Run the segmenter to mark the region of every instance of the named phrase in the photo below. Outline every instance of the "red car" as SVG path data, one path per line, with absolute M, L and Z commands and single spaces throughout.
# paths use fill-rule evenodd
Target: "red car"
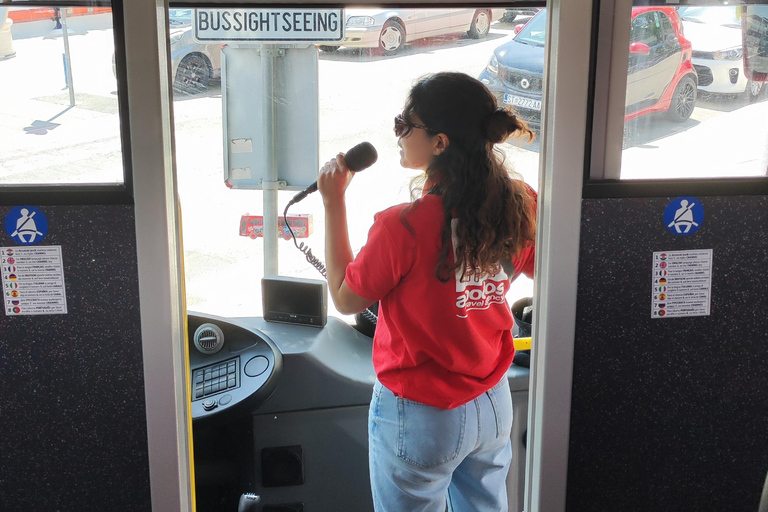
M 697 90 L 697 76 L 691 61 L 692 45 L 683 35 L 682 23 L 674 7 L 654 7 L 633 7 L 629 53 L 629 61 L 625 110 L 625 121 L 653 112 L 666 111 L 669 119 L 680 122 L 689 118 L 694 108 Z M 544 8 L 526 24 L 517 29 L 514 39 L 496 48 L 486 68 L 478 77 L 498 97 L 500 104 L 510 104 L 535 130 L 540 124 L 544 55 L 544 44 L 546 37 L 546 10 Z

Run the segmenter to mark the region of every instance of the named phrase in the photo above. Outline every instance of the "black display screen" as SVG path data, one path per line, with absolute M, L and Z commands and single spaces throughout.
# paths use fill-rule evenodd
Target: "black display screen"
M 326 304 L 327 286 L 324 281 L 297 278 L 277 277 L 262 278 L 262 285 L 264 309 L 264 319 L 274 321 L 302 323 L 314 325 L 324 325 L 326 314 Z

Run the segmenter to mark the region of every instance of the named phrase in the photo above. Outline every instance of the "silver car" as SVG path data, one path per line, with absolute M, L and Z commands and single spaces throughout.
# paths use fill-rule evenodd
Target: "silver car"
M 222 46 L 220 43 L 204 44 L 197 42 L 193 39 L 192 22 L 193 9 L 169 9 L 169 33 L 171 46 L 172 74 L 174 81 L 173 87 L 176 92 L 194 94 L 207 90 L 209 79 L 221 77 L 221 50 Z
M 484 38 L 489 32 L 491 23 L 503 17 L 505 9 L 478 8 L 480 9 L 434 7 L 430 8 L 403 9 L 355 8 L 345 10 L 346 19 L 345 34 L 343 41 L 331 44 L 327 43 L 319 46 L 321 50 L 330 52 L 337 50 L 339 46 L 350 47 L 379 48 L 386 55 L 393 55 L 402 49 L 405 44 L 419 39 L 449 34 L 466 32 L 472 38 Z

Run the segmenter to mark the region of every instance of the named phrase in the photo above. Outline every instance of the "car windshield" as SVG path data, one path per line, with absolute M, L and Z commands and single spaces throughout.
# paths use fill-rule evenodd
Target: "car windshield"
M 739 7 L 716 6 L 712 7 L 690 6 L 688 7 L 680 7 L 678 11 L 682 20 L 697 23 L 716 24 L 730 27 L 741 28 Z
M 545 43 L 546 27 L 546 18 L 545 11 L 543 11 L 533 18 L 520 32 L 515 38 L 515 41 L 543 47 Z

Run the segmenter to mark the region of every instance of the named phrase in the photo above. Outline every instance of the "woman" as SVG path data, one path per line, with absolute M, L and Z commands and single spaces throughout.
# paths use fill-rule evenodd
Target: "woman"
M 509 435 L 512 423 L 512 405 L 506 373 L 514 357 L 511 312 L 504 299 L 510 283 L 519 273 L 533 274 L 535 223 L 535 195 L 522 181 L 511 179 L 493 148 L 512 135 L 534 136 L 524 123 L 507 110 L 498 107 L 495 97 L 477 80 L 461 73 L 440 73 L 421 79 L 411 90 L 403 113 L 394 119 L 402 166 L 425 171 L 423 195 L 413 203 L 396 206 L 377 214 L 365 247 L 353 258 L 347 232 L 344 193 L 352 177 L 341 154 L 324 166 L 318 181 L 326 212 L 326 254 L 329 291 L 339 312 L 353 314 L 380 300 L 379 319 L 374 339 L 373 362 L 377 377 L 369 414 L 369 460 L 374 504 L 377 511 L 445 511 L 447 501 L 452 511 L 507 511 L 506 478 L 512 456 Z

